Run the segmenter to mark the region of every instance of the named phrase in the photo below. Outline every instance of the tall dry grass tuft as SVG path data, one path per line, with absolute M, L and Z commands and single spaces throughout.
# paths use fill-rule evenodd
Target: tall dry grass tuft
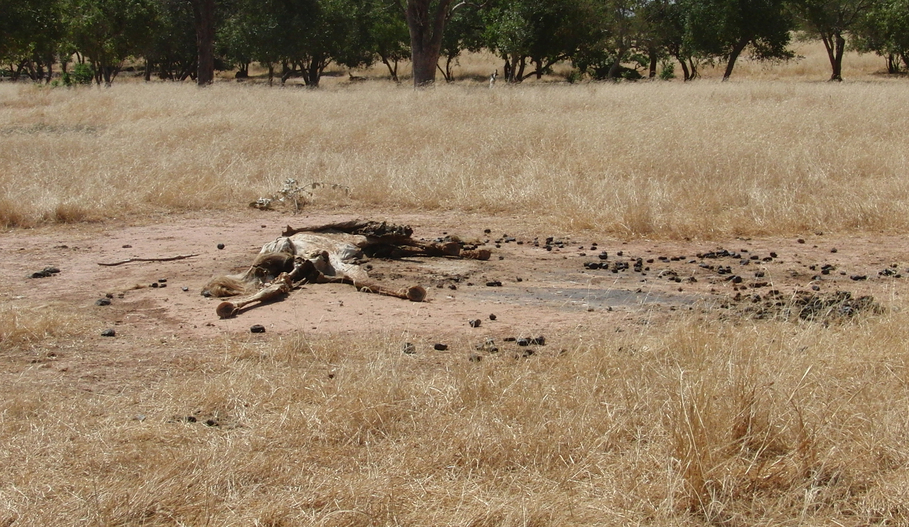
M 418 92 L 379 81 L 306 90 L 223 83 L 206 90 L 175 84 L 119 84 L 110 89 L 53 89 L 7 84 L 0 87 L 2 129 L 0 190 L 6 201 L 1 220 L 8 226 L 140 215 L 152 211 L 245 208 L 249 202 L 275 193 L 289 177 L 301 183 L 326 182 L 350 188 L 350 195 L 315 194 L 307 208 L 458 210 L 523 215 L 536 223 L 571 230 L 594 229 L 621 236 L 708 237 L 826 231 L 905 230 L 909 192 L 904 175 L 909 148 L 898 108 L 907 104 L 903 82 L 884 79 L 838 83 L 767 81 L 745 70 L 734 82 L 644 82 L 633 84 L 532 82 L 492 89 L 471 81 Z
M 50 306 L 46 306 L 38 308 L 24 308 L 8 303 L 0 307 L 0 346 L 8 351 L 14 349 L 23 349 L 40 345 L 49 339 L 74 336 L 85 330 L 87 323 L 81 316 Z

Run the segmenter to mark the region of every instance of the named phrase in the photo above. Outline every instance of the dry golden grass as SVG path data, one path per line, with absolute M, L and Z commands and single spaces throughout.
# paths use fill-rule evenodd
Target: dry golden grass
M 905 313 L 835 327 L 777 322 L 745 326 L 684 318 L 666 328 L 642 327 L 633 332 L 569 334 L 562 354 L 548 350 L 530 360 L 492 355 L 472 364 L 463 353 L 402 355 L 399 340 L 383 335 L 372 341 L 333 339 L 309 341 L 304 335 L 277 337 L 258 343 L 222 343 L 222 359 L 184 360 L 152 383 L 122 381 L 114 388 L 89 392 L 65 386 L 39 392 L 22 377 L 6 377 L 0 396 L 0 477 L 0 521 L 17 525 L 623 525 L 903 524 L 909 521 L 906 438 L 909 368 L 902 345 L 909 337 Z
M 36 308 L 19 306 L 11 303 L 0 305 L 0 348 L 8 351 L 15 349 L 26 349 L 34 345 L 40 345 L 49 339 L 61 337 L 68 338 L 79 334 L 84 331 L 86 326 L 85 322 L 78 314 L 74 314 L 56 306 L 47 305 Z
M 660 324 L 566 331 L 527 361 L 502 353 L 470 363 L 474 342 L 453 343 L 451 353 L 401 354 L 401 336 L 311 338 L 302 333 L 246 341 L 180 342 L 180 353 L 165 353 L 148 339 L 154 366 L 117 355 L 115 345 L 84 338 L 87 321 L 49 309 L 0 306 L 0 525 L 521 526 L 610 525 L 904 525 L 909 523 L 909 422 L 905 409 L 909 403 L 909 315 L 895 294 L 885 315 L 868 314 L 846 323 L 723 320 L 687 313 Z M 515 216 L 529 224 L 628 236 L 693 237 L 824 232 L 903 231 L 908 227 L 904 109 L 909 101 L 904 81 L 862 79 L 834 85 L 777 75 L 776 70 L 742 63 L 731 81 L 565 85 L 549 82 L 489 90 L 478 80 L 417 92 L 385 82 L 329 83 L 320 91 L 223 84 L 202 91 L 185 85 L 116 83 L 113 88 L 71 90 L 0 84 L 0 224 L 7 227 L 144 217 L 152 212 L 239 208 L 280 188 L 286 178 L 348 185 L 352 196 L 317 195 L 315 206 L 370 210 L 474 211 Z M 825 69 L 814 62 L 805 71 L 823 81 Z M 77 356 L 78 377 L 63 370 Z M 464 63 L 481 77 L 486 64 Z
M 592 228 L 621 236 L 702 237 L 823 231 L 906 230 L 909 216 L 904 213 L 909 194 L 905 176 L 909 141 L 899 109 L 909 104 L 904 80 L 830 83 L 750 80 L 744 70 L 739 80 L 722 84 L 710 79 L 692 83 L 582 84 L 534 83 L 488 90 L 484 83 L 466 82 L 419 92 L 382 81 L 333 85 L 317 91 L 222 83 L 204 91 L 189 85 L 119 83 L 110 89 L 54 89 L 6 84 L 0 86 L 0 148 L 2 202 L 0 224 L 25 227 L 45 222 L 87 221 L 160 211 L 237 208 L 280 189 L 284 180 L 338 183 L 352 189 L 350 198 L 328 200 L 324 205 L 467 211 L 525 215 L 537 222 L 577 230 Z

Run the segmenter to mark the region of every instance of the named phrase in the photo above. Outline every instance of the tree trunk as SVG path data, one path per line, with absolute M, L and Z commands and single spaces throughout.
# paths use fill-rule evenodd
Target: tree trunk
M 828 34 L 822 34 L 822 40 L 824 44 L 832 70 L 830 81 L 842 81 L 842 61 L 845 44 L 845 40 L 840 32 L 832 32 Z
M 693 57 L 689 57 L 688 62 L 689 63 L 690 75 L 689 80 L 693 80 L 699 77 L 698 67 L 698 63 Z
M 307 69 L 307 86 L 311 88 L 318 88 L 320 83 L 321 75 L 324 65 L 322 67 L 323 61 L 312 58 Z
M 197 43 L 198 62 L 197 67 L 197 83 L 200 87 L 212 84 L 214 77 L 214 48 L 215 26 L 214 0 L 191 0 L 194 14 Z
M 835 61 L 830 81 L 842 81 L 842 61 L 846 42 L 844 37 L 839 32 L 835 36 Z
M 627 52 L 627 48 L 623 47 L 620 47 L 617 53 L 614 61 L 610 67 L 607 74 L 607 79 L 611 80 L 615 80 L 618 76 L 621 67 L 621 63 L 622 59 Z
M 724 71 L 723 82 L 727 81 L 731 75 L 736 61 L 740 54 L 747 45 L 750 40 L 751 39 L 742 37 L 734 46 L 730 54 L 725 72 Z
M 676 58 L 680 64 L 683 72 L 683 81 L 688 82 L 686 81 L 692 80 L 692 78 L 685 60 L 677 56 Z
M 400 82 L 397 75 L 397 61 L 395 60 L 393 66 L 389 59 L 385 55 L 380 55 L 381 60 L 386 66 L 389 71 L 392 80 L 396 83 Z
M 430 86 L 435 82 L 435 76 L 440 54 L 442 37 L 448 14 L 448 10 L 452 0 L 439 0 L 433 9 L 431 0 L 408 0 L 405 13 L 411 40 L 413 71 L 413 80 L 415 88 Z
M 656 49 L 651 49 L 649 55 L 650 55 L 649 68 L 649 72 L 648 76 L 651 80 L 655 78 L 657 74 L 658 58 L 658 54 Z

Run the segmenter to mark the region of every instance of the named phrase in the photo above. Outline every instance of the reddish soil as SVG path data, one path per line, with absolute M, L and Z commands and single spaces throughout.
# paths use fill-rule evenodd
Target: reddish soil
M 167 216 L 152 224 L 62 226 L 6 232 L 0 236 L 0 300 L 8 305 L 82 311 L 99 325 L 89 339 L 100 342 L 102 329 L 115 328 L 119 342 L 133 342 L 147 349 L 170 348 L 172 343 L 211 337 L 249 335 L 251 325 L 262 324 L 269 334 L 303 331 L 308 334 L 379 334 L 428 342 L 467 340 L 481 342 L 486 337 L 553 336 L 565 330 L 640 324 L 688 309 L 739 313 L 766 300 L 771 289 L 788 299 L 799 290 L 820 296 L 848 290 L 853 296 L 872 295 L 884 307 L 899 304 L 909 282 L 909 244 L 901 237 L 872 235 L 845 238 L 813 233 L 799 238 L 736 239 L 708 242 L 619 240 L 593 235 L 563 237 L 547 232 L 529 232 L 515 220 L 463 215 L 364 215 L 360 217 L 412 225 L 415 238 L 432 239 L 448 234 L 486 243 L 493 255 L 489 261 L 432 258 L 370 261 L 372 279 L 392 286 L 423 285 L 428 291 L 427 302 L 418 303 L 359 292 L 340 284 L 306 285 L 280 301 L 248 308 L 235 318 L 220 320 L 214 312 L 219 300 L 200 296 L 201 287 L 214 275 L 246 269 L 262 245 L 278 236 L 287 224 L 298 227 L 350 220 L 353 216 L 314 213 L 295 215 L 250 211 L 233 214 Z M 164 258 L 192 254 L 196 256 L 170 261 L 136 261 L 113 266 L 98 265 L 134 258 Z M 628 263 L 628 270 L 588 269 L 586 263 Z M 30 279 L 31 274 L 52 266 L 61 271 L 53 276 Z M 112 295 L 110 306 L 95 305 L 106 294 Z M 481 320 L 480 328 L 469 327 L 469 319 Z M 633 267 L 638 258 L 642 259 L 640 272 Z M 824 264 L 834 268 L 823 275 Z M 554 237 L 547 251 L 546 238 Z

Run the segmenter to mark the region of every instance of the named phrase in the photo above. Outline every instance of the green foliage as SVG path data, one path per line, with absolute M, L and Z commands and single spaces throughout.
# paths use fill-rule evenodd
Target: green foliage
M 658 77 L 662 80 L 670 80 L 676 77 L 673 63 L 669 61 L 663 61 L 661 65 L 661 69 Z
M 185 0 L 153 0 L 151 6 L 154 14 L 150 23 L 150 34 L 141 53 L 145 57 L 150 74 L 153 69 L 159 78 L 169 80 L 182 81 L 196 74 L 198 54 L 193 14 L 190 3 Z
M 519 82 L 527 76 L 546 74 L 554 63 L 578 55 L 578 49 L 585 43 L 596 39 L 602 26 L 595 0 L 554 0 L 550 2 L 540 2 L 533 0 L 506 0 L 483 12 L 482 45 L 506 59 L 506 79 L 512 82 Z M 533 72 L 525 73 L 525 68 L 528 62 L 536 67 Z
M 811 35 L 819 37 L 825 46 L 832 69 L 831 80 L 842 81 L 842 59 L 845 48 L 847 34 L 857 28 L 864 15 L 872 10 L 881 0 L 789 0 L 790 8 L 797 18 L 801 28 Z
M 14 66 L 9 72 L 15 78 L 23 73 L 35 81 L 49 80 L 52 66 L 56 62 L 62 34 L 61 10 L 57 0 L 0 0 L 0 60 Z
M 127 57 L 139 55 L 145 49 L 152 33 L 151 23 L 155 14 L 152 0 L 61 0 L 61 4 L 66 15 L 65 22 L 68 40 L 72 46 L 90 60 L 94 69 L 97 83 L 111 84 Z
M 852 32 L 852 44 L 855 49 L 864 52 L 872 51 L 882 56 L 887 56 L 890 62 L 888 69 L 892 72 L 898 71 L 899 67 L 894 58 L 899 58 L 903 63 L 905 68 L 909 68 L 909 0 L 881 0 L 863 15 Z
M 752 57 L 760 60 L 787 59 L 794 55 L 788 48 L 793 23 L 784 7 L 783 0 L 684 0 L 686 19 L 686 42 L 693 51 L 704 56 L 720 58 L 727 61 L 726 78 L 730 77 L 736 58 L 750 45 Z
M 63 73 L 61 77 L 61 82 L 63 86 L 85 85 L 90 85 L 94 81 L 95 73 L 91 65 L 86 63 L 75 63 L 71 72 L 69 71 Z

